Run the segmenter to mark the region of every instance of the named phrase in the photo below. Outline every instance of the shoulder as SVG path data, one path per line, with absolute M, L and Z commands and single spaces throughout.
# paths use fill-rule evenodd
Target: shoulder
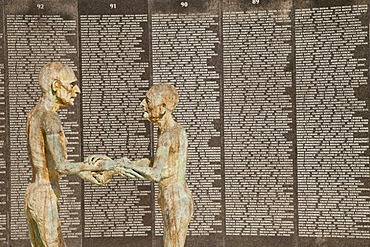
M 179 144 L 187 142 L 187 134 L 185 128 L 183 128 L 183 126 L 179 124 L 176 124 L 176 125 L 171 132 L 171 138 L 173 141 L 173 143 L 175 143 Z
M 187 138 L 187 134 L 185 129 L 181 124 L 177 124 L 175 129 L 175 133 L 173 134 L 176 134 L 177 137 L 181 139 L 184 138 L 186 139 Z
M 59 133 L 62 129 L 62 125 L 61 120 L 59 116 L 56 112 L 50 111 L 46 111 L 42 116 L 42 127 L 46 134 L 54 134 Z

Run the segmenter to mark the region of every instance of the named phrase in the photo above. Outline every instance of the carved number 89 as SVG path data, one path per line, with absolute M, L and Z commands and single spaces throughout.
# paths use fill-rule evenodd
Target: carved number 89
M 189 6 L 188 2 L 181 2 L 181 7 L 186 8 Z
M 252 0 L 252 4 L 259 4 L 261 2 L 258 0 Z

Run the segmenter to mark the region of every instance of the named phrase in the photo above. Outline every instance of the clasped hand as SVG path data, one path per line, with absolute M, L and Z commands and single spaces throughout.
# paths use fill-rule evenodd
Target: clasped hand
M 88 180 L 89 181 L 99 185 L 104 185 L 108 183 L 112 178 L 115 174 L 120 175 L 126 178 L 138 178 L 143 179 L 144 177 L 142 175 L 131 169 L 131 161 L 126 158 L 122 158 L 117 160 L 113 160 L 105 155 L 89 155 L 84 161 L 84 163 L 94 167 L 94 171 L 91 171 L 91 175 L 98 183 L 94 181 Z

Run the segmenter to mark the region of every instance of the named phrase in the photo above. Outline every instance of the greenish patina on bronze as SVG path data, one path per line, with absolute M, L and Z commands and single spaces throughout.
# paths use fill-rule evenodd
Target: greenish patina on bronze
M 43 94 L 35 107 L 29 113 L 27 119 L 27 134 L 28 154 L 33 173 L 32 180 L 29 184 L 25 199 L 25 208 L 32 247 L 62 247 L 66 246 L 62 235 L 59 215 L 58 199 L 60 195 L 59 179 L 61 174 L 76 174 L 85 180 L 98 185 L 107 184 L 115 174 L 132 178 L 148 179 L 159 184 L 158 202 L 161 208 L 164 221 L 164 247 L 184 247 L 188 226 L 193 213 L 193 199 L 186 182 L 186 170 L 188 141 L 185 129 L 173 119 L 172 114 L 177 105 L 179 98 L 177 91 L 173 85 L 163 83 L 154 85 L 147 93 L 145 98 L 141 103 L 145 111 L 143 116 L 158 126 L 159 130 L 157 151 L 152 161 L 144 158 L 132 162 L 126 158 L 119 159 L 115 161 L 104 155 L 94 155 L 90 156 L 82 162 L 67 162 L 66 140 L 60 118 L 57 112 L 60 108 L 72 105 L 80 90 L 76 83 L 77 79 L 72 69 L 66 65 L 56 62 L 46 64 L 40 71 L 38 80 Z
M 172 85 L 164 83 L 153 85 L 146 94 L 145 98 L 140 104 L 144 109 L 144 117 L 159 127 L 157 149 L 154 159 L 150 160 L 145 158 L 130 162 L 126 159 L 118 160 L 112 160 L 104 156 L 98 155 L 92 158 L 96 160 L 101 159 L 99 163 L 106 170 L 115 171 L 112 173 L 124 173 L 125 176 L 141 177 L 158 183 L 159 187 L 158 202 L 160 206 L 164 222 L 164 234 L 163 238 L 165 247 L 184 247 L 188 228 L 193 212 L 193 199 L 186 181 L 186 167 L 188 155 L 188 143 L 186 131 L 181 125 L 174 120 L 172 113 L 175 109 L 179 100 L 179 96 L 176 88 Z M 111 177 L 109 173 L 105 173 L 100 180 L 104 183 L 109 181 Z
M 141 104 L 145 111 L 144 117 L 158 126 L 158 138 L 157 149 L 153 160 L 143 159 L 132 162 L 132 164 L 125 165 L 126 168 L 136 171 L 148 179 L 158 183 L 159 187 L 158 202 L 160 206 L 164 222 L 164 234 L 163 238 L 165 247 L 183 247 L 185 243 L 187 231 L 193 212 L 193 199 L 186 181 L 186 167 L 188 155 L 188 143 L 186 131 L 181 125 L 174 120 L 172 113 L 175 109 L 178 103 L 179 99 L 178 93 L 175 87 L 169 84 L 162 83 L 154 85 L 150 88 Z
M 25 198 L 25 209 L 32 247 L 62 247 L 66 245 L 62 235 L 59 216 L 58 199 L 60 195 L 60 189 L 59 182 L 61 174 L 76 174 L 85 180 L 98 185 L 103 185 L 106 181 L 101 181 L 107 174 L 111 176 L 117 172 L 113 170 L 109 171 L 102 166 L 95 157 L 90 157 L 83 162 L 67 162 L 67 153 L 66 140 L 60 118 L 57 112 L 60 108 L 70 106 L 74 104 L 74 100 L 80 92 L 80 90 L 76 83 L 77 79 L 72 69 L 66 65 L 58 62 L 53 62 L 47 64 L 41 68 L 39 75 L 39 82 L 42 92 L 41 98 L 29 113 L 27 119 L 27 140 L 29 161 L 33 171 L 32 180 L 28 186 Z M 119 173 L 125 176 L 125 170 L 121 169 Z M 121 163 L 127 162 L 127 159 L 121 159 Z M 133 177 L 133 175 L 127 174 L 127 176 Z M 101 159 L 108 159 L 106 156 Z

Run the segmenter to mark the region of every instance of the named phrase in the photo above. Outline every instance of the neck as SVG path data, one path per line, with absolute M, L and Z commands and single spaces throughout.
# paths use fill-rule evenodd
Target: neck
M 49 111 L 55 111 L 55 112 L 60 108 L 59 104 L 54 101 L 56 100 L 53 100 L 53 97 L 47 97 L 49 96 L 44 94 L 41 98 L 41 100 L 40 101 L 43 106 Z
M 176 123 L 171 114 L 166 113 L 157 123 L 157 125 L 160 131 L 163 132 L 173 127 L 175 124 Z

